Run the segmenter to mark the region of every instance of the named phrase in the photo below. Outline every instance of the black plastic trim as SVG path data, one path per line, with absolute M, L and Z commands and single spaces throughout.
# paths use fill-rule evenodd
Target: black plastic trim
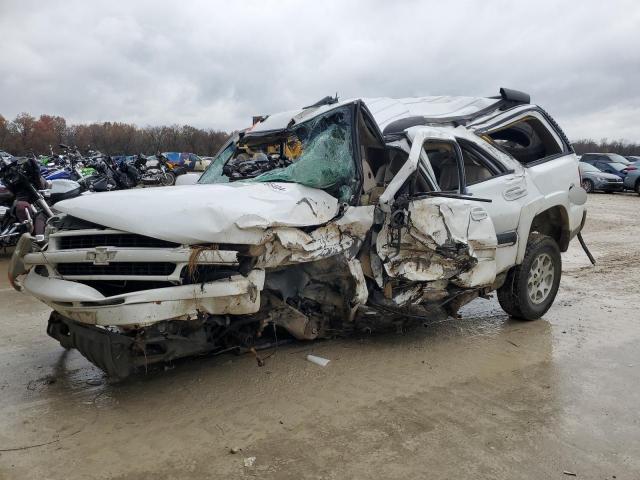
M 502 87 L 499 91 L 500 91 L 500 95 L 503 100 L 520 104 L 531 104 L 531 99 L 529 94 L 516 90 Z
M 447 192 L 436 191 L 434 192 L 426 192 L 413 196 L 411 196 L 410 200 L 417 200 L 429 197 L 440 197 L 456 199 L 475 201 L 487 203 L 492 203 L 492 199 L 488 199 L 475 197 L 468 195 L 464 195 L 455 193 Z
M 510 231 L 512 232 L 507 232 L 501 233 L 496 235 L 498 245 L 503 245 L 514 244 L 518 241 L 518 236 L 516 231 Z

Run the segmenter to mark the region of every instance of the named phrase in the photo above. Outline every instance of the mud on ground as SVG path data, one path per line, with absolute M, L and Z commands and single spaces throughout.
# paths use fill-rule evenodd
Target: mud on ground
M 31 298 L 13 291 L 6 282 L 6 258 L 0 260 L 0 320 L 4 330 L 0 340 L 0 479 L 161 479 L 188 478 L 343 479 L 347 478 L 512 479 L 570 478 L 570 472 L 582 479 L 637 479 L 640 471 L 640 256 L 640 196 L 595 194 L 589 197 L 589 216 L 584 236 L 599 264 L 592 268 L 576 241 L 563 257 L 563 279 L 556 303 L 542 320 L 525 323 L 508 320 L 494 299 L 475 301 L 463 310 L 464 318 L 425 326 L 408 333 L 281 346 L 261 369 L 250 356 L 227 356 L 186 360 L 167 370 L 113 384 L 76 352 L 66 352 L 44 333 L 49 309 Z M 310 352 L 332 360 L 325 369 L 304 360 Z

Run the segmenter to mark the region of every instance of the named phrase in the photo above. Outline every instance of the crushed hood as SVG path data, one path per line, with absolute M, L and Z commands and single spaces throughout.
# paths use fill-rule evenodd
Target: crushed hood
M 183 244 L 210 243 L 232 243 L 249 244 L 259 242 L 267 228 L 280 226 L 300 227 L 321 225 L 331 220 L 338 212 L 338 200 L 321 190 L 292 183 L 238 183 L 230 184 L 201 184 L 158 188 L 136 189 L 86 195 L 57 203 L 56 210 L 93 223 L 128 232 Z

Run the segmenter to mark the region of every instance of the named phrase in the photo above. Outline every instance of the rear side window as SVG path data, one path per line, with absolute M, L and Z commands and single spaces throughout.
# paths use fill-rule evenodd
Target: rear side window
M 546 157 L 563 153 L 563 149 L 549 130 L 538 118 L 532 117 L 524 117 L 524 118 L 501 129 L 487 134 L 495 143 L 521 163 L 525 165 L 542 159 Z
M 426 142 L 423 147 L 424 153 L 427 154 L 429 161 L 435 175 L 436 180 L 441 190 L 447 192 L 460 192 L 460 185 L 461 185 L 456 151 L 453 144 L 447 143 Z
M 471 185 L 476 184 L 502 174 L 507 171 L 500 163 L 496 161 L 480 149 L 470 142 L 460 139 L 458 140 L 461 150 L 463 159 L 465 179 L 465 185 Z

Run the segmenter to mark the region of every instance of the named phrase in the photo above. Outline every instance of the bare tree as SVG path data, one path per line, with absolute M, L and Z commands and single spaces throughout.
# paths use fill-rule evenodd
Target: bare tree
M 140 128 L 132 124 L 117 122 L 108 122 L 73 125 L 68 125 L 63 117 L 43 114 L 38 119 L 26 113 L 21 113 L 10 123 L 0 114 L 0 148 L 16 155 L 23 155 L 32 151 L 38 154 L 49 154 L 51 146 L 57 150 L 59 142 L 75 145 L 82 150 L 94 149 L 113 155 L 174 151 L 194 153 L 204 156 L 213 155 L 227 139 L 228 133 L 221 131 L 199 129 L 188 125 L 152 126 Z

